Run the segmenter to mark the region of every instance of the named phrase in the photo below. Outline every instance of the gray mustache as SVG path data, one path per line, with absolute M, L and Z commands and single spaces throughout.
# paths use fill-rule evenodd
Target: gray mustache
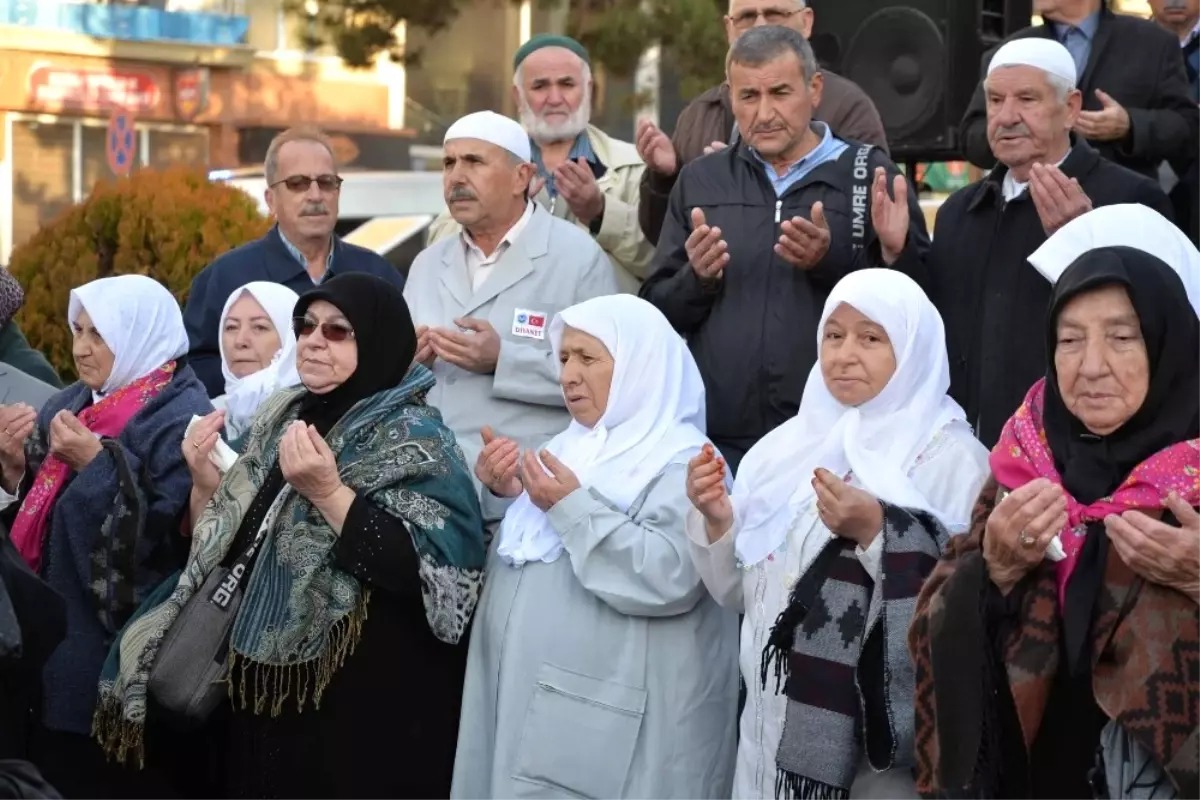
M 1013 134 L 1018 135 L 1031 135 L 1026 125 L 1022 123 L 1017 124 L 1012 126 L 1004 126 L 997 129 L 997 135 Z
M 327 215 L 328 211 L 327 206 L 322 202 L 315 202 L 313 203 L 306 204 L 301 212 L 301 216 L 308 216 Z
M 476 196 L 468 188 L 461 186 L 456 186 L 451 189 L 447 200 L 449 202 L 461 200 L 477 200 Z

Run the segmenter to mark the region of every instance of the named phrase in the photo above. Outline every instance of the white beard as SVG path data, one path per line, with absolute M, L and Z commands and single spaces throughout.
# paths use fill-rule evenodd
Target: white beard
M 573 140 L 585 131 L 590 121 L 590 110 L 591 100 L 590 93 L 584 97 L 578 109 L 570 114 L 564 121 L 556 123 L 549 122 L 535 114 L 530 108 L 522 93 L 519 105 L 520 120 L 523 127 L 534 141 L 540 144 Z

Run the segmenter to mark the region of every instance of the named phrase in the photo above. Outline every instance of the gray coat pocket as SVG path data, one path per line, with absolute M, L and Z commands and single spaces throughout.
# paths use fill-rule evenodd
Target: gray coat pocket
M 545 663 L 539 669 L 536 686 L 526 715 L 513 776 L 515 798 L 547 798 L 568 796 L 583 798 L 620 798 L 628 777 L 645 709 L 646 694 L 643 690 L 580 674 Z

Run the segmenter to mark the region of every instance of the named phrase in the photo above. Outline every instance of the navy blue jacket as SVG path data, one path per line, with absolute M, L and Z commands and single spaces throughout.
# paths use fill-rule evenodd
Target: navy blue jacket
M 184 320 L 190 342 L 190 364 L 212 398 L 224 394 L 224 379 L 222 374 L 219 347 L 220 336 L 219 325 L 221 312 L 230 295 L 241 286 L 254 281 L 271 281 L 285 285 L 301 295 L 315 287 L 305 267 L 288 251 L 276 226 L 263 238 L 246 244 L 220 256 L 194 278 L 184 313 Z M 364 272 L 386 279 L 402 290 L 404 279 L 401 273 L 380 255 L 361 247 L 345 243 L 335 236 L 332 265 L 325 279 L 347 272 Z M 289 331 L 279 331 L 281 336 L 290 335 Z

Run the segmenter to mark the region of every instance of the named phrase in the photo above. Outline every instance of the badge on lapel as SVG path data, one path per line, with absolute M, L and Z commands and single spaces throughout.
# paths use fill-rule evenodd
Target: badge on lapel
M 544 340 L 547 322 L 546 313 L 517 308 L 514 312 L 512 331 L 513 336 L 540 340 Z

